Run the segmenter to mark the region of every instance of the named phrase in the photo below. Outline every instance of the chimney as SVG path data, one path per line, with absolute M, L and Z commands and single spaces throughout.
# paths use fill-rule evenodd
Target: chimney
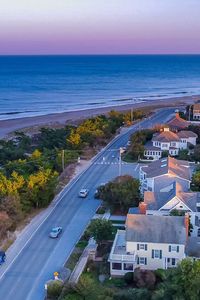
M 189 233 L 189 228 L 190 220 L 189 213 L 185 213 L 185 218 L 184 222 L 186 231 L 186 239 L 188 239 Z
M 164 127 L 164 132 L 169 132 L 169 127 Z
M 140 202 L 139 205 L 139 210 L 140 214 L 142 214 L 146 215 L 147 205 L 146 203 L 142 202 Z

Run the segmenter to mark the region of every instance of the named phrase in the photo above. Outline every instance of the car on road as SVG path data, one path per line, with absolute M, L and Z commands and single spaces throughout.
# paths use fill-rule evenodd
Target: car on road
M 51 238 L 58 238 L 62 231 L 62 227 L 56 227 L 52 228 L 50 233 L 49 236 Z
M 6 259 L 6 256 L 5 252 L 0 250 L 0 265 L 4 263 Z
M 79 197 L 84 198 L 86 198 L 89 192 L 89 190 L 87 189 L 81 189 L 79 193 Z

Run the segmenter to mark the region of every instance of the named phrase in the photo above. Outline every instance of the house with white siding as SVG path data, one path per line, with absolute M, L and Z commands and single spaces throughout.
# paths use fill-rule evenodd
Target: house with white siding
M 179 150 L 188 149 L 189 149 L 190 144 L 191 145 L 195 146 L 196 144 L 197 134 L 191 131 L 181 131 L 176 133 L 169 130 L 169 128 L 165 128 L 162 132 L 154 134 L 152 140 L 148 142 L 145 146 L 144 157 L 153 159 L 155 160 L 161 158 L 163 154 L 163 152 L 167 152 L 168 154 L 172 156 L 176 156 L 179 154 Z
M 190 222 L 192 225 L 190 232 L 191 236 L 200 237 L 200 192 L 192 192 L 188 191 L 186 192 L 182 191 L 182 186 L 176 182 L 173 183 L 160 190 L 153 192 L 148 191 L 144 192 L 144 199 L 143 206 L 145 207 L 145 211 L 147 215 L 161 215 L 165 216 L 169 215 L 175 211 L 183 214 L 188 213 L 190 217 Z
M 179 183 L 182 187 L 182 191 L 188 191 L 190 187 L 191 180 L 193 171 L 193 167 L 188 161 L 178 160 L 171 157 L 161 159 L 157 160 L 140 167 L 140 173 L 139 175 L 141 187 L 141 192 L 150 191 L 154 192 L 156 186 L 159 190 L 166 187 L 173 183 L 174 181 Z
M 128 272 L 133 272 L 135 268 L 148 269 L 146 270 L 166 269 L 176 267 L 178 262 L 179 262 L 186 257 L 186 245 L 188 237 L 189 219 L 187 215 L 185 217 L 165 216 L 159 216 L 157 215 L 153 216 L 141 214 L 128 214 L 127 217 L 125 230 L 118 230 L 109 256 L 110 268 L 110 272 L 111 276 L 122 276 Z
M 196 120 L 200 120 L 200 103 L 197 103 L 193 105 L 193 119 Z

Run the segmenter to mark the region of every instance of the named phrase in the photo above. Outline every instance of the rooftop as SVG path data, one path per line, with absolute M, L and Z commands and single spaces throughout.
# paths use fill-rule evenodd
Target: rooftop
M 154 136 L 152 139 L 152 141 L 165 142 L 177 142 L 175 141 L 179 142 L 180 140 L 177 134 L 171 131 L 164 131 L 155 135 Z
M 163 158 L 152 162 L 147 165 L 141 167 L 141 170 L 145 173 L 146 173 L 147 178 L 151 178 L 168 174 L 172 176 L 177 176 L 179 177 L 190 181 L 191 179 L 192 173 L 189 162 L 181 160 L 177 160 L 177 159 L 170 157 L 166 157 L 168 158 Z
M 185 221 L 185 217 L 166 216 L 140 215 L 135 215 L 131 214 L 127 215 L 126 228 L 126 241 L 134 242 L 155 243 L 186 244 L 186 234 Z
M 183 130 L 179 132 L 178 131 L 177 136 L 180 138 L 188 138 L 192 137 L 196 138 L 199 136 L 197 134 L 191 131 Z
M 197 103 L 193 105 L 193 111 L 196 110 L 200 110 L 200 103 Z
M 169 127 L 173 129 L 183 129 L 188 127 L 188 125 L 189 125 L 187 121 L 181 118 L 178 113 L 176 113 L 175 117 L 171 119 L 168 123 Z
M 158 210 L 166 204 L 171 200 L 174 199 L 174 203 L 172 204 L 176 205 L 181 201 L 193 212 L 197 211 L 197 204 L 200 203 L 200 193 L 194 192 L 184 192 L 182 191 L 182 187 L 179 183 L 175 182 L 174 181 L 171 185 L 156 192 L 145 192 L 144 195 L 144 203 L 147 204 L 147 209 L 150 210 Z
M 189 237 L 187 243 L 186 248 L 186 252 L 187 256 L 191 257 L 200 258 L 200 237 Z

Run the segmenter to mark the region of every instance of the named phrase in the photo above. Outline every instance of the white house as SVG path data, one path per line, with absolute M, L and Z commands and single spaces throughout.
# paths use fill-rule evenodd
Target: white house
M 200 104 L 198 103 L 196 104 L 194 104 L 193 107 L 193 119 L 198 120 L 200 120 Z
M 154 134 L 154 135 L 151 141 L 146 144 L 145 147 L 144 156 L 147 158 L 152 158 L 155 160 L 161 158 L 164 151 L 169 153 L 168 154 L 172 156 L 176 156 L 179 154 L 179 150 L 182 149 L 188 149 L 190 144 L 191 145 L 195 146 L 196 144 L 197 135 L 194 132 L 190 131 L 181 131 L 177 133 L 175 133 L 169 130 L 169 128 L 164 128 L 163 132 Z
M 189 221 L 188 216 L 183 217 L 161 216 L 154 216 L 139 214 L 128 214 L 127 217 L 125 230 L 118 230 L 109 256 L 110 268 L 111 276 L 122 276 L 128 272 L 134 271 L 135 268 L 139 267 L 142 269 L 154 270 L 159 268 L 164 269 L 175 267 L 181 260 L 185 258 L 186 254 L 185 248 L 188 236 L 188 231 Z
M 181 184 L 183 192 L 189 190 L 193 171 L 192 167 L 188 161 L 178 160 L 171 157 L 166 157 L 168 158 L 159 159 L 141 167 L 140 168 L 140 176 L 141 192 L 144 193 L 144 191 L 150 191 L 155 192 L 155 186 L 159 190 L 168 186 L 175 181 Z
M 159 215 L 163 216 L 170 215 L 174 211 L 178 211 L 184 213 L 188 213 L 190 217 L 190 221 L 192 225 L 192 228 L 190 232 L 191 236 L 200 237 L 200 193 L 194 192 L 186 192 L 182 191 L 182 186 L 176 182 L 173 182 L 172 184 L 158 191 L 154 192 L 149 192 L 151 191 L 144 192 L 144 196 L 143 209 L 147 215 Z

